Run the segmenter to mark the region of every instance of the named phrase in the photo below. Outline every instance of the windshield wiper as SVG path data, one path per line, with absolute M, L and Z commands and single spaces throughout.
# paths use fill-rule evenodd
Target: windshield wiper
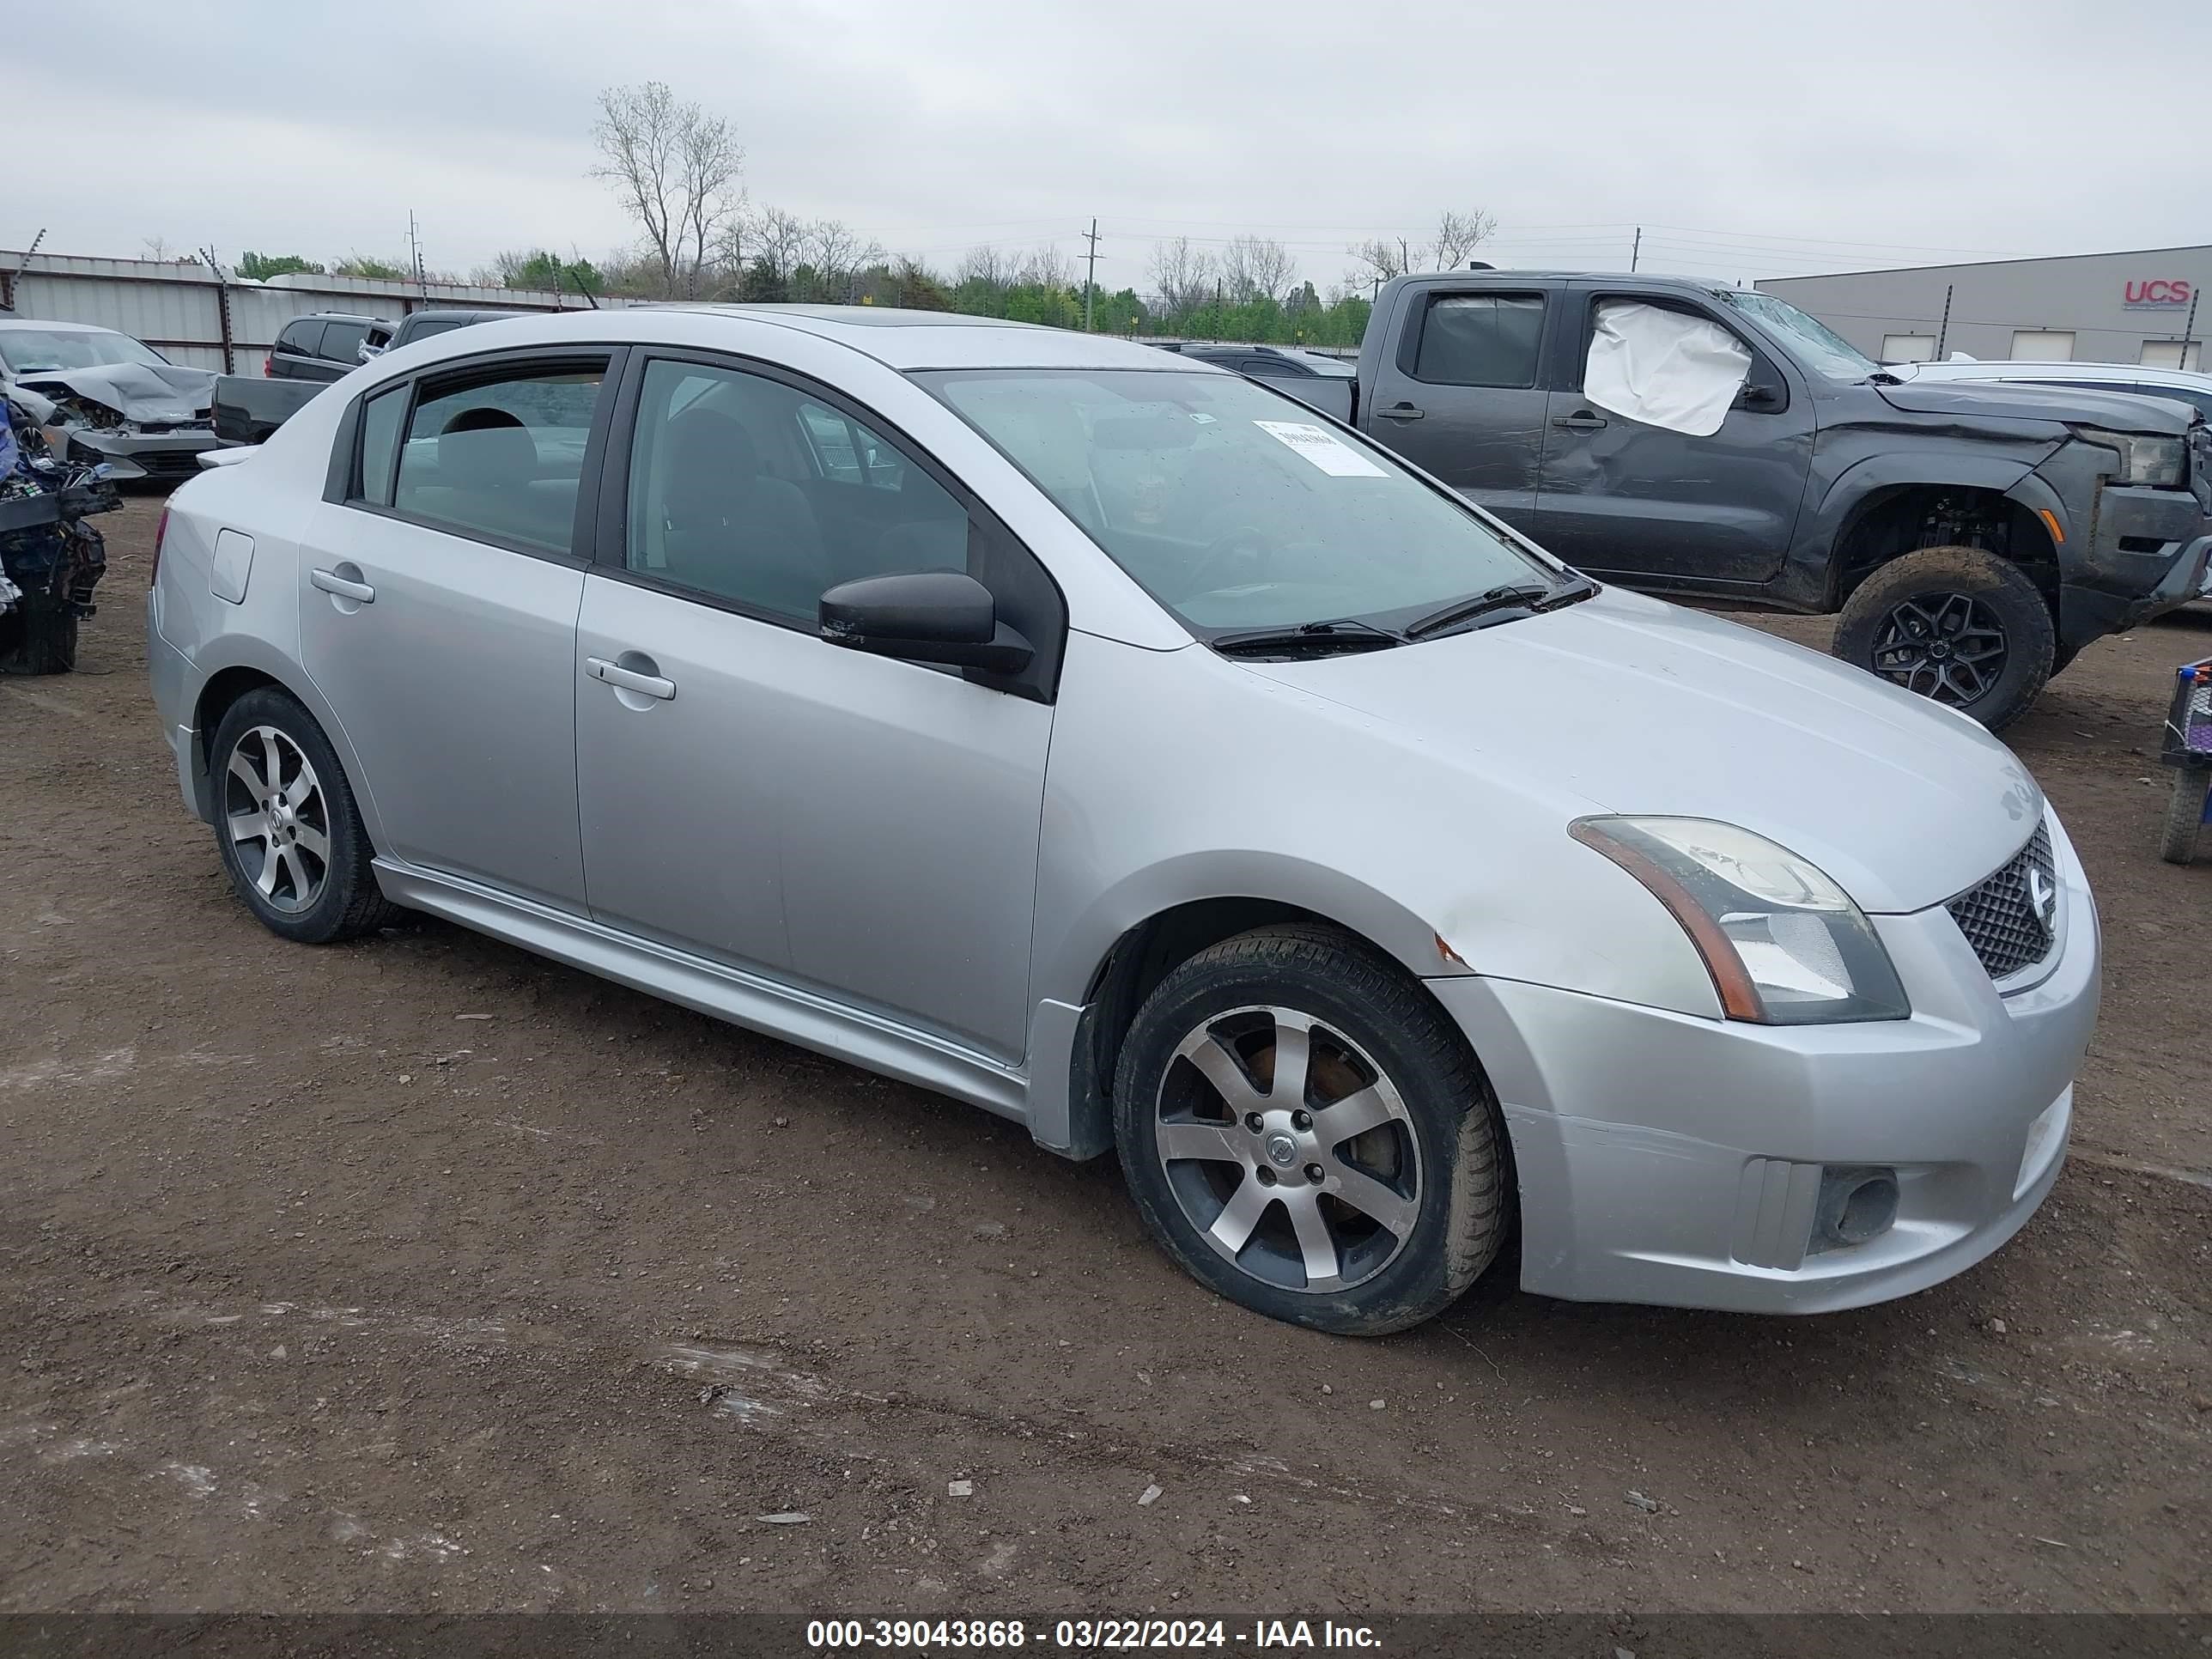
M 1597 591 L 1597 585 L 1585 577 L 1563 587 L 1538 586 L 1527 584 L 1507 584 L 1496 586 L 1470 599 L 1455 602 L 1415 621 L 1403 630 L 1407 640 L 1422 639 L 1468 623 L 1484 616 L 1509 610 L 1534 612 L 1553 609 L 1588 598 Z
M 1353 617 L 1311 622 L 1279 629 L 1251 630 L 1215 636 L 1207 642 L 1216 650 L 1230 655 L 1261 655 L 1286 652 L 1317 654 L 1385 648 L 1405 643 L 1411 637 Z

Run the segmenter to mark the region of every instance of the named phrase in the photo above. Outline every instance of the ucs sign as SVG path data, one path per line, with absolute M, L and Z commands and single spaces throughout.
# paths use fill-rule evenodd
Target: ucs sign
M 2185 280 L 2153 279 L 2146 280 L 2136 279 L 2126 282 L 2124 304 L 2130 308 L 2185 307 L 2191 303 L 2194 292 L 2191 283 Z

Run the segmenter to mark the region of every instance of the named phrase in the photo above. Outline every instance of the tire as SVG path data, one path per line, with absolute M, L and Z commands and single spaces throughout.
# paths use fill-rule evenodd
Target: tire
M 2189 764 L 2176 767 L 2162 833 L 2160 856 L 2167 862 L 2186 866 L 2193 860 L 2209 798 L 2212 793 L 2212 766 Z
M 346 939 L 391 924 L 404 913 L 380 894 L 370 864 L 374 855 L 347 779 L 328 740 L 313 718 L 289 693 L 264 686 L 240 696 L 219 723 L 210 749 L 217 853 L 239 896 L 270 932 L 300 943 L 321 944 Z
M 1169 973 L 1140 1007 L 1117 1059 L 1114 1102 L 1119 1157 L 1138 1211 L 1166 1253 L 1211 1291 L 1268 1316 L 1332 1334 L 1375 1336 L 1407 1328 L 1437 1314 L 1472 1285 L 1500 1251 L 1513 1217 L 1510 1157 L 1497 1102 L 1465 1040 L 1419 984 L 1370 948 L 1323 927 L 1280 926 L 1244 933 L 1203 951 Z M 1300 1096 L 1273 1104 L 1274 1062 L 1301 1038 L 1309 1062 Z M 1329 1113 L 1361 1128 L 1332 1139 Z
M 1852 594 L 1841 612 L 1832 646 L 1832 654 L 1911 690 L 1959 708 L 1992 731 L 2002 730 L 2027 711 L 2056 669 L 2057 650 L 2051 611 L 2039 592 L 2020 568 L 1986 550 L 1961 546 L 1923 549 L 1877 568 Z

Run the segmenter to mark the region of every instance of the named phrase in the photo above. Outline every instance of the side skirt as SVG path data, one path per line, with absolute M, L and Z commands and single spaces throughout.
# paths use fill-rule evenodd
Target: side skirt
M 391 900 L 654 996 L 854 1065 L 955 1097 L 1027 1125 L 1030 1119 L 1029 1091 L 1023 1073 L 981 1054 L 890 1019 L 747 971 L 713 962 L 457 878 L 409 867 L 379 857 L 374 865 L 380 889 Z

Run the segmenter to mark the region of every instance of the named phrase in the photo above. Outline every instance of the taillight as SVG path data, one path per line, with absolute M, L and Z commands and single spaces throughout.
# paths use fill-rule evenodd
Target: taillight
M 165 504 L 159 516 L 154 539 L 153 555 L 149 572 L 149 588 L 155 585 L 158 578 L 158 570 L 163 543 L 170 516 L 170 510 Z
M 263 373 L 264 378 L 274 378 L 273 352 L 265 356 Z

